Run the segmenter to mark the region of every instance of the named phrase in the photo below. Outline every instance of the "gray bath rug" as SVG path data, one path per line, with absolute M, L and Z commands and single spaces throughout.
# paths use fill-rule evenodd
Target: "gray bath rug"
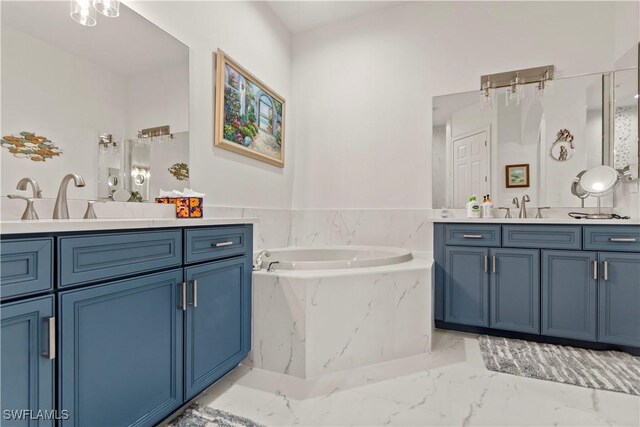
M 607 390 L 636 395 L 640 395 L 640 357 L 635 357 L 623 352 L 611 351 L 596 351 L 572 347 L 496 337 L 483 335 L 479 337 L 480 348 L 485 365 L 489 370 L 527 377 L 576 385 L 589 388 Z
M 183 413 L 170 423 L 168 427 L 262 427 L 261 425 L 249 419 L 219 410 L 207 407 L 197 403 L 193 403 L 185 409 Z

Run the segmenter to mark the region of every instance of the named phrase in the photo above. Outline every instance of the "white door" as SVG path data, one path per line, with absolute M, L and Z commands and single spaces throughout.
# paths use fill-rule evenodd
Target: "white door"
M 470 196 L 474 194 L 478 196 L 480 203 L 483 196 L 490 193 L 490 187 L 487 173 L 489 166 L 489 160 L 487 142 L 487 131 L 482 131 L 477 133 L 454 139 L 453 140 L 453 208 L 465 208 Z

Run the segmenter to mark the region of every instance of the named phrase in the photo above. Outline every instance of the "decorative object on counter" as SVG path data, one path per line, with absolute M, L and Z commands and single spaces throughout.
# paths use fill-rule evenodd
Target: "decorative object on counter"
M 614 351 L 600 351 L 513 339 L 483 335 L 478 338 L 485 367 L 490 370 L 526 377 L 575 385 L 595 389 L 606 390 L 636 395 L 640 395 L 640 358 L 626 353 Z M 607 381 L 613 377 L 617 381 Z
M 94 206 L 95 202 L 94 200 L 88 200 L 86 210 L 84 214 L 83 219 L 97 219 L 97 216 L 94 210 Z
M 176 218 L 203 218 L 203 198 L 205 194 L 196 192 L 190 189 L 185 188 L 183 191 L 168 191 L 160 190 L 159 197 L 155 198 L 155 203 L 168 204 L 176 204 Z
M 179 181 L 184 181 L 189 179 L 189 166 L 185 163 L 175 163 L 168 169 L 169 173 L 175 177 Z
M 554 160 L 559 161 L 565 161 L 570 159 L 574 156 L 575 148 L 573 143 L 574 137 L 568 129 L 561 129 L 557 134 L 557 139 L 553 143 L 550 150 L 550 155 Z
M 137 191 L 133 191 L 130 193 L 130 197 L 128 201 L 128 202 L 132 202 L 141 203 L 144 201 L 142 195 Z
M 514 164 L 505 166 L 506 188 L 525 188 L 530 186 L 529 164 Z
M 482 206 L 481 204 L 482 216 L 484 218 L 493 218 L 493 208 L 494 206 L 492 202 L 489 194 L 488 193 L 485 197 L 484 195 Z
M 62 151 L 44 136 L 38 136 L 34 133 L 28 132 L 20 132 L 19 135 L 13 135 L 3 136 L 0 143 L 4 147 L 17 158 L 27 158 L 37 162 L 43 162 L 54 157 L 62 155 Z
M 215 127 L 214 145 L 280 167 L 284 167 L 284 146 L 285 100 L 248 71 L 226 55 L 222 50 L 218 50 L 216 54 L 215 114 L 214 129 Z
M 112 192 L 111 196 L 112 200 L 119 202 L 127 202 L 129 201 L 131 197 L 131 193 L 128 191 L 124 189 L 119 189 Z
M 186 427 L 201 426 L 206 427 L 213 426 L 240 427 L 262 427 L 261 425 L 249 419 L 226 412 L 205 406 L 195 402 L 185 408 L 184 412 L 170 423 L 168 427 Z

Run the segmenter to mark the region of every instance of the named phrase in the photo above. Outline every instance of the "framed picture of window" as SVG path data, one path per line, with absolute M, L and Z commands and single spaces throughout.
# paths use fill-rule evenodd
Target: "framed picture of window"
M 215 105 L 214 130 L 214 145 L 280 167 L 284 167 L 285 139 L 285 99 L 228 56 L 221 50 L 217 50 L 216 57 Z
M 529 187 L 530 183 L 529 164 L 515 164 L 513 165 L 506 165 L 505 169 L 506 183 L 506 188 L 522 188 Z

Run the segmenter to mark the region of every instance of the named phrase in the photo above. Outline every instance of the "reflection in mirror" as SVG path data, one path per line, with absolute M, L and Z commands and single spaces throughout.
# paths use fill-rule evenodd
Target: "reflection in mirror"
M 54 198 L 62 177 L 71 171 L 85 177 L 86 187 L 70 189 L 69 198 L 110 198 L 118 190 L 127 190 L 131 195 L 127 200 L 152 201 L 159 190 L 182 189 L 189 184 L 174 178 L 168 170 L 174 163 L 188 163 L 188 48 L 177 40 L 124 5 L 120 5 L 120 17 L 108 18 L 98 14 L 98 25 L 88 28 L 70 19 L 68 2 L 46 1 L 20 2 L 1 2 L 1 47 L 2 121 L 0 131 L 3 138 L 0 154 L 3 177 L 1 191 L 3 195 L 14 193 L 16 184 L 21 177 L 33 177 L 39 182 L 45 198 Z M 138 144 L 138 131 L 160 125 L 169 125 L 174 137 L 156 145 Z M 127 194 L 120 191 L 119 198 L 124 199 Z
M 613 167 L 617 169 L 623 169 L 628 168 L 632 177 L 637 179 L 640 165 L 639 157 L 638 124 L 638 105 L 639 101 L 638 90 L 638 68 L 618 71 L 614 72 L 614 83 L 615 89 L 613 119 Z
M 437 97 L 433 99 L 433 208 L 463 208 L 471 195 L 482 196 L 489 193 L 497 206 L 511 206 L 512 198 L 530 195 L 532 206 L 568 207 L 595 206 L 596 200 L 579 198 L 571 191 L 574 178 L 579 172 L 604 164 L 603 128 L 603 90 L 609 83 L 610 75 L 596 74 L 552 80 L 541 93 L 535 85 L 523 85 L 521 102 L 507 102 L 507 88 L 497 89 L 491 105 L 483 106 L 477 91 Z M 526 170 L 528 165 L 529 179 L 511 186 L 519 177 L 506 176 L 506 170 Z M 613 206 L 613 195 L 601 198 L 602 206 Z

